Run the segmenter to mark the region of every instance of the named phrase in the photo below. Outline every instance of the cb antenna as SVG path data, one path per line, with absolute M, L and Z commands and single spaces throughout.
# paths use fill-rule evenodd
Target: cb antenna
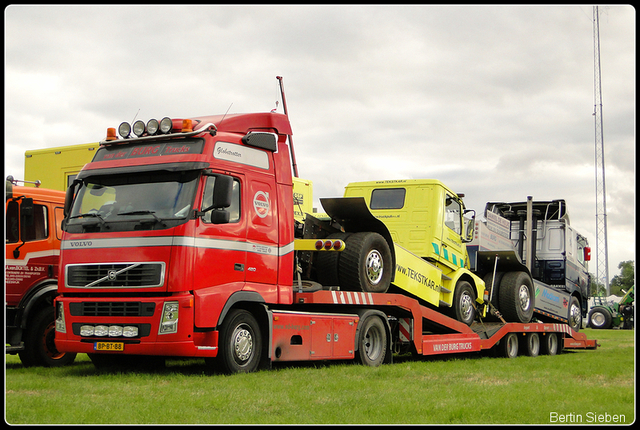
M 294 177 L 298 177 L 297 163 L 296 162 L 294 147 L 293 143 L 292 134 L 289 134 L 288 137 L 292 163 L 293 173 Z M 288 118 L 288 113 L 285 95 L 283 83 L 283 78 L 280 76 L 276 76 L 276 78 L 279 82 L 283 106 L 284 113 Z

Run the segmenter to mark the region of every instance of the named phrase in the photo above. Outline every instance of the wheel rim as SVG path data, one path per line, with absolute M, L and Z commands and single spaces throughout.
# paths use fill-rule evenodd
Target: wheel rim
M 596 312 L 592 314 L 591 318 L 591 322 L 593 326 L 597 326 L 598 327 L 603 325 L 605 320 L 604 316 L 605 315 L 599 312 Z
M 237 327 L 232 338 L 232 343 L 236 361 L 241 362 L 246 362 L 251 356 L 253 349 L 253 340 L 251 332 L 243 325 Z
M 570 310 L 570 324 L 572 327 L 579 327 L 581 324 L 581 313 L 579 307 L 574 304 L 575 305 L 571 305 Z
M 520 286 L 518 294 L 518 301 L 522 310 L 526 311 L 529 309 L 531 301 L 529 291 L 529 289 L 527 285 L 524 284 Z
M 65 354 L 58 351 L 55 345 L 55 322 L 51 322 L 44 331 L 42 339 L 44 350 L 48 357 L 54 360 L 58 360 L 64 357 Z
M 534 355 L 538 355 L 540 348 L 540 341 L 538 336 L 537 333 L 531 333 L 529 336 L 529 349 L 531 354 Z
M 368 253 L 366 260 L 366 272 L 368 281 L 373 285 L 377 285 L 382 278 L 383 274 L 383 261 L 382 256 L 377 250 L 373 250 Z
M 507 344 L 506 349 L 507 347 L 507 353 L 508 357 L 513 357 L 517 356 L 518 340 L 517 336 L 513 336 L 509 335 L 506 340 Z
M 460 308 L 462 317 L 466 321 L 470 319 L 473 315 L 473 299 L 469 293 L 465 292 L 461 297 L 460 302 Z
M 370 326 L 366 331 L 363 338 L 364 339 L 363 343 L 364 351 L 369 360 L 373 361 L 377 360 L 382 352 L 383 348 L 383 335 L 379 327 L 375 326 Z

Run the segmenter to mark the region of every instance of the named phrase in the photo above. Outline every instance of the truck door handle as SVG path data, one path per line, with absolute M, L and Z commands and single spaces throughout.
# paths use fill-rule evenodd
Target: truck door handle
M 234 265 L 234 270 L 237 271 L 244 271 L 244 264 L 236 263 Z

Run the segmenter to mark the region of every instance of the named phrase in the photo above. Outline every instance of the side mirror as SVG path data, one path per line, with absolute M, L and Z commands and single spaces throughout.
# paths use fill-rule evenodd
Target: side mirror
M 468 219 L 467 219 L 463 216 L 463 220 L 466 222 L 466 226 L 465 235 L 462 241 L 465 243 L 470 243 L 473 239 L 475 227 L 475 217 L 476 215 L 475 210 L 465 210 L 463 215 L 471 212 L 473 212 L 472 218 Z
M 231 206 L 232 200 L 234 178 L 227 175 L 209 175 L 215 177 L 213 192 L 213 203 L 210 207 L 205 208 L 198 212 L 197 216 L 202 216 L 207 212 L 211 211 L 211 223 L 216 224 L 221 224 L 228 223 L 230 219 L 230 213 L 225 209 Z
M 66 190 L 64 207 L 63 212 L 65 218 L 67 218 L 70 212 L 71 206 L 73 202 L 74 197 L 77 186 L 82 182 L 76 179 Z
M 23 226 L 28 227 L 33 226 L 34 222 L 34 206 L 32 198 L 23 198 L 21 202 L 20 210 L 21 216 L 21 222 Z

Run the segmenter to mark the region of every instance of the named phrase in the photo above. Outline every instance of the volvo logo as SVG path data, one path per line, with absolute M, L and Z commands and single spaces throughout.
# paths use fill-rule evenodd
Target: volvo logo
M 113 281 L 116 279 L 117 275 L 117 271 L 115 270 L 109 270 L 107 274 L 108 280 Z

